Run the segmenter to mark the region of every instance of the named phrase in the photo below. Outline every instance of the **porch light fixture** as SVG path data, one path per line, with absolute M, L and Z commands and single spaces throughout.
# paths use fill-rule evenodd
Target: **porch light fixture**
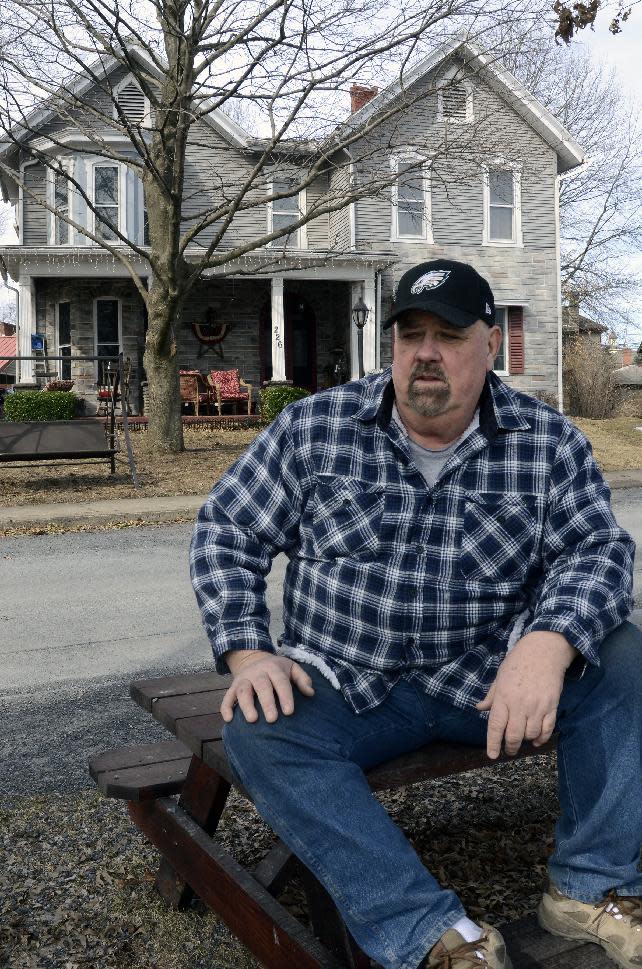
M 369 314 L 369 310 L 363 299 L 363 296 L 359 296 L 357 301 L 352 308 L 352 321 L 359 330 L 363 330 L 367 322 Z

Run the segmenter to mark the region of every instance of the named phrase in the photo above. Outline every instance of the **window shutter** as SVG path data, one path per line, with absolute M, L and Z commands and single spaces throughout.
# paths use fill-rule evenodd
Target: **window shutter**
M 137 85 L 131 81 L 119 89 L 117 96 L 117 101 L 120 108 L 127 119 L 134 124 L 138 124 L 142 123 L 145 117 L 145 99 L 143 93 Z
M 523 307 L 508 307 L 507 312 L 508 344 L 508 368 L 510 374 L 523 374 L 525 365 L 524 340 L 523 311 Z

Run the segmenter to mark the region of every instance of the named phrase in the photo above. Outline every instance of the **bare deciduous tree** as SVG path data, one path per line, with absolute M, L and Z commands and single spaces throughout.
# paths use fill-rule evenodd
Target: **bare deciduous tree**
M 12 165 L 0 161 L 0 172 L 49 211 L 63 234 L 73 229 L 125 264 L 147 309 L 148 325 L 144 361 L 149 383 L 149 438 L 156 447 L 173 451 L 183 448 L 175 339 L 187 296 L 205 271 L 234 264 L 258 249 L 278 242 L 319 216 L 345 207 L 358 198 L 388 190 L 395 176 L 382 160 L 389 153 L 395 117 L 427 92 L 403 91 L 408 67 L 459 25 L 474 37 L 505 17 L 525 21 L 537 15 L 532 5 L 481 0 L 411 0 L 403 4 L 366 0 L 131 0 L 6 0 L 0 32 L 0 87 L 4 103 L 0 116 L 7 139 L 51 171 L 54 195 L 39 198 Z M 131 240 L 114 220 L 108 190 L 101 201 L 63 165 L 58 154 L 69 146 L 72 131 L 78 132 L 73 149 L 123 165 L 144 185 L 146 237 Z M 366 83 L 401 77 L 401 95 L 358 130 L 347 119 L 347 87 L 357 77 Z M 308 207 L 287 224 L 274 220 L 272 230 L 234 232 L 234 226 L 317 185 L 323 176 L 325 191 L 310 194 Z M 444 155 L 461 158 L 459 179 L 475 168 L 472 132 L 450 131 L 442 142 L 425 145 L 431 164 Z M 220 110 L 251 124 L 257 134 L 251 136 L 231 119 L 223 125 L 222 135 L 235 143 L 243 163 L 233 172 L 222 162 L 208 125 Z M 118 82 L 130 76 L 144 97 L 145 110 L 137 117 L 128 112 Z M 186 171 L 194 159 L 208 157 L 208 187 L 190 191 Z M 80 221 L 56 196 L 57 183 L 66 184 L 91 217 Z M 42 130 L 43 100 L 49 122 Z M 486 132 L 484 151 L 493 147 Z M 357 158 L 362 175 L 353 177 Z

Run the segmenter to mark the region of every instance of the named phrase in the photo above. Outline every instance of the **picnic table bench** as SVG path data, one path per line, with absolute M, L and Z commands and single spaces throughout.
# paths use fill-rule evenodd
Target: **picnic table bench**
M 252 872 L 242 867 L 213 837 L 232 785 L 247 797 L 230 770 L 221 737 L 223 723 L 219 706 L 232 677 L 208 673 L 141 680 L 131 684 L 131 698 L 173 734 L 176 740 L 119 748 L 90 758 L 90 773 L 104 795 L 128 800 L 131 819 L 162 854 L 155 887 L 170 905 L 183 908 L 195 894 L 220 917 L 266 969 L 365 969 L 374 965 L 354 943 L 327 891 L 279 839 Z M 533 916 L 501 927 L 516 969 L 609 969 L 612 965 L 600 947 L 556 938 L 541 930 Z M 492 765 L 482 748 L 452 743 L 436 743 L 373 768 L 367 775 L 372 791 L 385 790 Z M 278 896 L 296 874 L 305 892 L 312 931 L 301 923 L 278 901 Z M 555 739 L 539 749 L 524 743 L 518 758 L 544 753 L 555 748 Z
M 104 422 L 96 419 L 75 420 L 35 421 L 20 422 L 6 421 L 0 422 L 0 462 L 46 461 L 53 460 L 107 459 L 110 464 L 111 474 L 115 473 L 115 462 L 116 446 L 108 440 Z

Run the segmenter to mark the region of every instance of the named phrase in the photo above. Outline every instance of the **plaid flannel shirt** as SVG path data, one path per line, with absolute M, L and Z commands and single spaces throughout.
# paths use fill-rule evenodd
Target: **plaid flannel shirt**
M 598 664 L 598 647 L 603 638 L 626 618 L 632 607 L 633 540 L 617 523 L 610 508 L 610 492 L 593 459 L 589 443 L 572 423 L 553 409 L 508 387 L 490 372 L 480 399 L 480 426 L 457 447 L 430 489 L 411 460 L 407 439 L 390 416 L 394 396 L 390 370 L 322 392 L 288 406 L 217 483 L 197 518 L 190 555 L 193 585 L 219 672 L 229 672 L 222 655 L 228 650 L 257 649 L 274 652 L 265 597 L 266 579 L 273 557 L 283 550 L 289 558 L 284 589 L 284 632 L 279 644 L 290 649 L 301 648 L 327 665 L 356 713 L 378 706 L 399 677 L 411 678 L 426 692 L 461 708 L 470 708 L 484 697 L 510 644 L 532 629 L 561 632 L 589 663 Z

